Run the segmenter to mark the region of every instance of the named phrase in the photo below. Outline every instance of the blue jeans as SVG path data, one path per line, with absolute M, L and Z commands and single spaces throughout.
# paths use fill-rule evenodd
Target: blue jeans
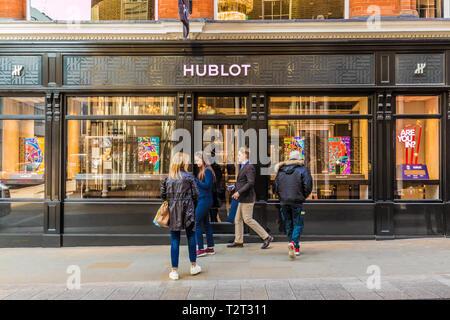
M 181 233 L 180 231 L 171 231 L 171 254 L 172 268 L 178 268 L 179 256 L 180 237 Z M 192 263 L 196 262 L 197 255 L 196 254 L 196 244 L 195 239 L 194 232 L 192 228 L 188 228 L 186 231 L 187 241 L 188 239 L 189 258 Z
M 199 199 L 196 209 L 196 237 L 198 249 L 200 250 L 204 248 L 203 239 L 202 224 L 206 235 L 207 243 L 207 247 L 214 247 L 214 243 L 213 232 L 212 227 L 210 223 L 209 211 L 213 204 L 212 199 L 207 198 L 203 199 Z
M 302 210 L 302 206 L 298 205 L 281 205 L 281 216 L 286 225 L 286 232 L 289 242 L 293 241 L 295 245 L 295 248 L 299 248 L 300 237 L 304 227 L 304 215 L 301 214 Z

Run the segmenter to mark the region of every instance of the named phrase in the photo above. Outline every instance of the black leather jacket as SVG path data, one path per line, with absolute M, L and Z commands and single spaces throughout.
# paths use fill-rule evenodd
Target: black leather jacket
M 195 228 L 195 209 L 198 199 L 198 192 L 193 175 L 184 171 L 181 171 L 181 179 L 172 179 L 167 177 L 162 183 L 161 188 L 161 197 L 164 201 L 168 201 L 170 214 L 169 223 L 169 229 L 172 231 L 180 231 L 189 228 Z
M 304 166 L 304 161 L 300 160 L 289 160 L 278 164 L 275 169 L 277 173 L 274 184 L 274 191 L 278 194 L 281 205 L 301 205 L 312 192 L 312 177 L 308 168 Z

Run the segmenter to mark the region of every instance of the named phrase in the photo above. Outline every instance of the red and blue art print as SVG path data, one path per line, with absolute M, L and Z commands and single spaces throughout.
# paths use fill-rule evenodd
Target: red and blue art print
M 351 137 L 329 137 L 329 143 L 328 141 L 329 151 L 329 171 L 338 174 L 350 174 L 351 172 L 350 154 L 351 142 Z M 339 168 L 338 172 L 335 171 Z
M 138 162 L 148 162 L 154 164 L 154 170 L 156 173 L 159 169 L 159 137 L 138 137 Z
M 284 152 L 285 160 L 288 160 L 290 152 L 295 151 L 299 151 L 301 159 L 304 160 L 305 158 L 305 138 L 303 137 L 284 137 Z
M 35 137 L 33 138 L 25 138 L 24 142 L 25 146 L 25 172 L 31 172 L 41 174 L 44 172 L 44 137 Z

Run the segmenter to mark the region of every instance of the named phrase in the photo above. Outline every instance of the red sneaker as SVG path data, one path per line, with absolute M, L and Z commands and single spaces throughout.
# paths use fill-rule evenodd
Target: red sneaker
M 298 256 L 300 255 L 300 251 L 299 248 L 296 248 L 295 251 L 295 255 Z
M 207 254 L 205 249 L 200 249 L 198 250 L 197 251 L 197 257 L 199 257 L 206 256 Z
M 215 253 L 214 247 L 210 248 L 208 248 L 205 250 L 208 255 L 214 255 Z
M 295 251 L 295 245 L 293 241 L 289 242 L 288 246 L 289 252 L 289 256 L 291 259 L 295 259 L 295 254 L 294 249 Z

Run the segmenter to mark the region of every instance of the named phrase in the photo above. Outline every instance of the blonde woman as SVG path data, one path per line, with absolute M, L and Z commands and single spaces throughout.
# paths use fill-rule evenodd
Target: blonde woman
M 185 230 L 188 242 L 189 256 L 191 264 L 190 273 L 194 275 L 201 272 L 201 267 L 196 264 L 196 259 L 195 220 L 195 208 L 198 198 L 198 192 L 193 174 L 187 172 L 189 163 L 189 155 L 179 152 L 174 155 L 172 159 L 168 177 L 162 182 L 161 189 L 161 197 L 164 201 L 168 201 L 170 214 L 169 227 L 171 235 L 171 255 L 172 269 L 169 275 L 170 280 L 179 280 L 178 267 L 180 239 L 181 230 Z

